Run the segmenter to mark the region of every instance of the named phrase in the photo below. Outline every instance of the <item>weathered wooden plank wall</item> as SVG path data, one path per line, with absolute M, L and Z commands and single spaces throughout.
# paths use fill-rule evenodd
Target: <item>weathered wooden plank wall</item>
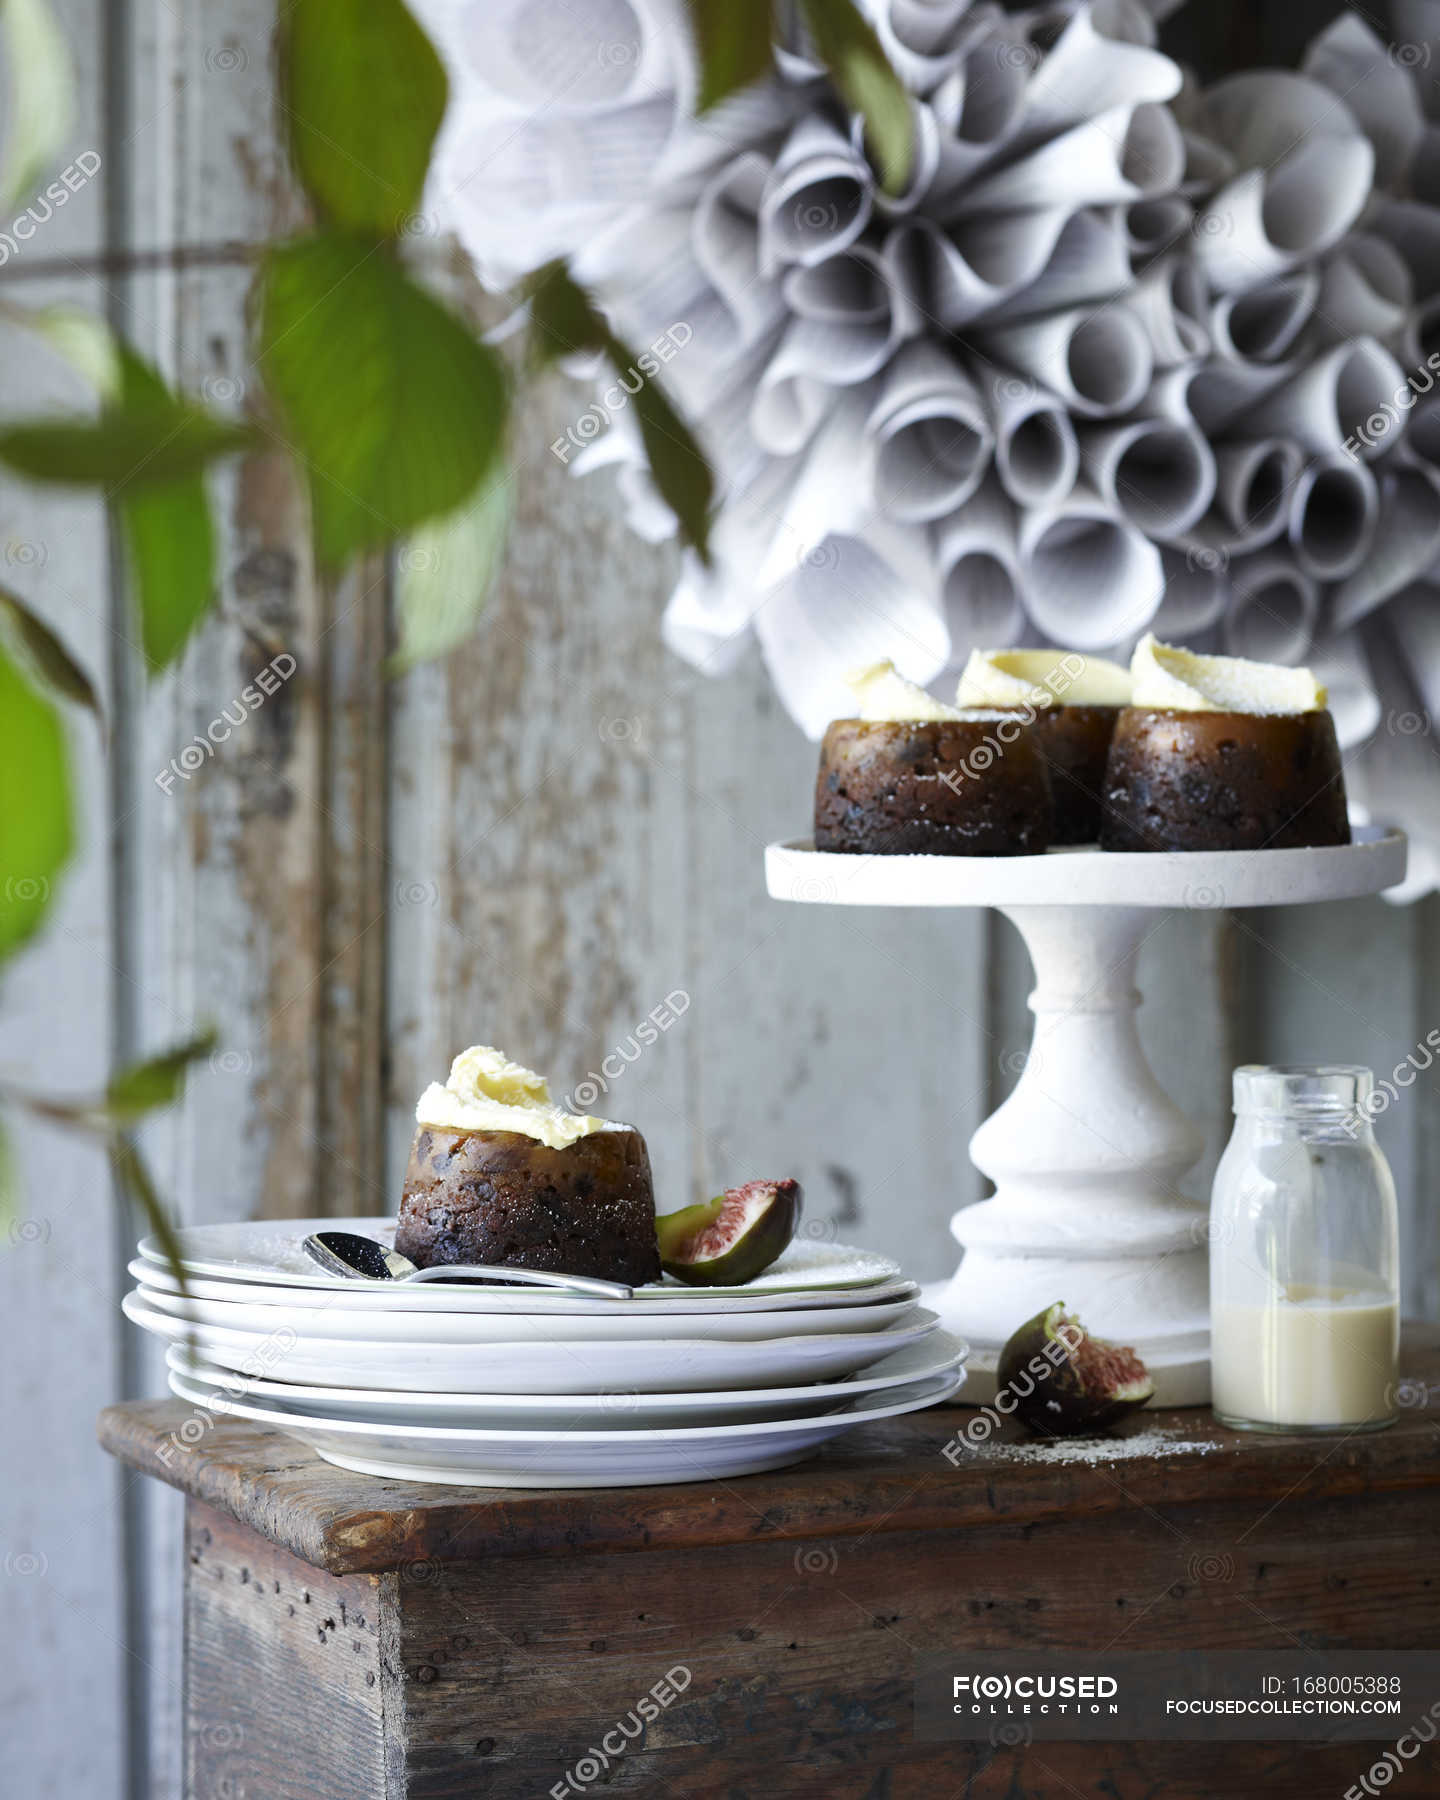
M 964 1151 L 970 1131 L 1012 1083 L 1029 1036 L 1023 952 L 999 918 L 778 907 L 763 896 L 761 846 L 803 827 L 814 753 L 779 711 L 755 659 L 713 684 L 668 657 L 655 630 L 672 567 L 625 534 L 605 478 L 575 484 L 544 448 L 581 404 L 558 378 L 525 402 L 513 554 L 483 633 L 444 666 L 381 682 L 390 582 L 375 565 L 332 592 L 313 577 L 301 500 L 280 457 L 259 458 L 217 482 L 225 530 L 221 608 L 176 676 L 146 695 L 135 682 L 121 593 L 97 507 L 0 486 L 1 576 L 48 608 L 107 688 L 116 729 L 108 763 L 83 725 L 75 733 L 88 810 L 86 846 L 47 938 L 6 979 L 4 1059 L 38 1083 L 93 1088 L 111 1057 L 162 1045 L 206 1017 L 223 1027 L 224 1047 L 148 1141 L 160 1177 L 185 1219 L 383 1211 L 394 1205 L 417 1091 L 462 1043 L 492 1039 L 573 1085 L 667 996 L 685 996 L 684 1014 L 597 1105 L 645 1125 L 664 1204 L 765 1168 L 801 1174 L 817 1229 L 895 1250 L 926 1277 L 952 1266 L 948 1214 L 981 1193 Z M 9 1740 L 17 1791 L 150 1798 L 178 1793 L 178 1522 L 168 1494 L 123 1487 L 91 1447 L 94 1410 L 126 1389 L 161 1391 L 159 1359 L 117 1315 L 131 1232 L 94 1157 L 36 1131 L 23 1144 L 34 1222 L 0 1266 L 14 1361 L 6 1393 L 15 1457 L 0 1529 L 2 1632 L 25 1645 Z M 272 110 L 269 0 L 66 1 L 104 172 L 47 230 L 46 256 L 262 239 L 292 219 Z M 1440 1018 L 1440 908 L 1392 910 L 1379 901 L 1229 919 L 1216 912 L 1160 921 L 1142 956 L 1143 1033 L 1162 1079 L 1208 1131 L 1200 1193 L 1228 1128 L 1227 1070 L 1239 1058 L 1344 1057 L 1393 1068 Z M 24 294 L 104 305 L 166 368 L 222 405 L 246 405 L 242 264 L 59 281 Z M 1382 1129 L 1403 1185 L 1412 1305 L 1440 1313 L 1440 1243 L 1429 1196 L 1440 1170 L 1440 1110 L 1433 1072 L 1387 1115 Z M 284 689 L 169 795 L 153 779 L 280 652 L 298 663 Z M 6 408 L 50 398 L 57 378 L 20 352 L 7 358 Z

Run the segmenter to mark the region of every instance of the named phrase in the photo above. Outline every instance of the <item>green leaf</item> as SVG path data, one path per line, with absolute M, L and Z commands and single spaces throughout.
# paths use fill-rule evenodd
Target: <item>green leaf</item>
M 256 439 L 252 429 L 220 418 L 171 393 L 159 375 L 126 346 L 117 346 L 118 389 L 109 395 L 97 419 L 24 421 L 0 431 L 0 460 L 34 480 L 67 485 L 102 486 L 113 496 L 174 482 L 177 478 L 195 474 L 210 461 L 254 446 Z M 95 347 L 92 340 L 85 352 L 93 364 Z M 73 330 L 67 335 L 72 346 L 77 342 Z
M 117 1184 L 140 1209 L 148 1225 L 164 1251 L 168 1267 L 183 1293 L 188 1291 L 180 1246 L 173 1224 L 137 1147 L 128 1137 L 116 1133 L 109 1141 L 109 1154 L 112 1171 Z
M 658 381 L 646 374 L 633 402 L 654 486 L 677 517 L 681 535 L 708 567 L 710 560 L 708 539 L 714 480 L 704 455 L 688 426 L 678 415 Z M 618 374 L 630 376 L 643 372 L 643 363 L 615 338 L 607 339 L 607 353 Z
M 541 368 L 576 352 L 604 350 L 609 341 L 609 329 L 584 290 L 572 279 L 564 262 L 554 260 L 537 272 L 528 286 L 531 332 L 531 356 Z
M 506 470 L 496 469 L 484 480 L 474 496 L 455 512 L 423 525 L 409 540 L 398 558 L 398 597 L 399 645 L 389 664 L 390 672 L 400 674 L 417 663 L 444 655 L 471 634 L 482 611 L 503 556 L 511 511 L 511 478 Z
M 271 251 L 262 268 L 258 356 L 268 390 L 280 409 L 284 427 L 309 476 L 314 535 L 321 562 L 339 566 L 357 551 L 403 536 L 425 520 L 447 514 L 466 501 L 495 464 L 504 440 L 508 393 L 500 356 L 412 282 L 380 245 L 353 237 L 322 235 Z
M 340 228 L 393 237 L 419 206 L 433 142 L 445 110 L 448 86 L 443 67 L 427 36 L 399 0 L 294 0 L 280 11 L 285 23 L 281 41 L 280 71 L 291 157 L 300 180 L 320 214 Z
M 168 412 L 116 408 L 92 422 L 33 421 L 0 430 L 0 460 L 32 480 L 70 486 L 102 486 L 114 494 L 124 489 L 164 484 L 201 468 L 208 462 L 251 446 L 253 434 L 188 407 Z
M 0 647 L 0 769 L 4 770 L 3 796 L 0 800 L 0 958 L 10 953 L 34 933 L 48 908 L 53 884 L 71 853 L 73 838 L 73 812 L 67 747 L 62 720 L 54 703 L 35 688 L 12 659 Z
M 817 52 L 847 107 L 864 118 L 868 145 L 878 165 L 886 192 L 901 194 L 910 180 L 914 155 L 914 123 L 909 98 L 869 23 L 850 0 L 802 0 L 803 13 Z
M 211 1054 L 217 1040 L 213 1028 L 208 1030 L 156 1057 L 125 1066 L 112 1077 L 106 1089 L 105 1108 L 115 1125 L 127 1125 L 156 1109 L 173 1103 L 182 1092 L 187 1071 L 191 1064 Z
M 676 515 L 682 535 L 708 565 L 709 516 L 713 498 L 713 478 L 705 458 L 687 424 L 679 417 L 653 372 L 657 366 L 653 353 L 637 356 L 615 337 L 583 288 L 573 280 L 563 262 L 548 263 L 534 278 L 529 289 L 532 357 L 541 367 L 573 352 L 602 350 L 630 391 L 630 381 L 640 380 L 632 398 L 654 485 Z
M 700 83 L 694 110 L 699 114 L 764 76 L 772 66 L 773 17 L 771 0 L 687 0 L 700 70 Z
M 98 695 L 88 676 L 58 637 L 20 598 L 0 587 L 0 616 L 34 674 L 57 695 L 87 707 L 103 723 L 103 715 Z
M 0 204 L 6 211 L 23 201 L 59 156 L 69 135 L 73 105 L 73 83 L 69 52 L 57 22 L 43 0 L 0 0 L 0 17 L 10 78 L 3 163 L 0 167 Z
M 125 494 L 116 507 L 125 546 L 132 598 L 140 622 L 142 646 L 148 670 L 153 674 L 170 665 L 180 654 L 193 631 L 212 605 L 215 591 L 213 526 L 204 477 L 198 474 L 160 487 L 148 487 Z

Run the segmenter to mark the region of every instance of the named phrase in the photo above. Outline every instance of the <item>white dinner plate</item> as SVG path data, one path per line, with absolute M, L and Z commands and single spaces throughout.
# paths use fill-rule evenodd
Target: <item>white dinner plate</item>
M 540 1340 L 586 1344 L 602 1341 L 649 1340 L 675 1332 L 677 1323 L 621 1302 L 599 1315 L 452 1312 L 396 1313 L 348 1307 L 342 1293 L 307 1296 L 304 1304 L 268 1304 L 189 1298 L 141 1284 L 136 1294 L 147 1307 L 193 1323 L 266 1333 L 287 1329 L 301 1335 L 376 1342 L 415 1341 L 467 1344 L 529 1343 Z M 705 1315 L 703 1335 L 712 1340 L 752 1341 L 773 1337 L 882 1330 L 913 1311 L 915 1300 L 824 1309 L 774 1310 Z M 301 1291 L 284 1290 L 287 1299 Z
M 437 1311 L 550 1313 L 598 1316 L 621 1309 L 635 1314 L 640 1303 L 566 1293 L 537 1286 L 493 1287 L 460 1282 L 328 1281 L 316 1269 L 321 1285 L 306 1288 L 293 1281 L 264 1282 L 186 1274 L 186 1288 L 192 1298 L 260 1304 L 322 1305 L 338 1299 L 347 1307 L 388 1312 L 433 1312 Z M 639 1289 L 647 1316 L 685 1314 L 834 1308 L 918 1298 L 919 1282 L 899 1275 L 862 1285 L 809 1290 L 794 1288 L 719 1289 L 687 1288 L 679 1284 Z M 127 1270 L 145 1289 L 178 1295 L 180 1285 L 169 1268 L 137 1254 Z
M 127 1318 L 169 1343 L 190 1342 L 204 1359 L 229 1369 L 302 1383 L 428 1393 L 601 1393 L 616 1389 L 687 1391 L 781 1386 L 835 1378 L 867 1366 L 935 1329 L 938 1315 L 917 1307 L 900 1323 L 875 1332 L 801 1335 L 733 1342 L 697 1336 L 702 1320 L 657 1324 L 657 1336 L 638 1340 L 469 1344 L 351 1340 L 302 1336 L 286 1326 L 263 1332 L 187 1322 L 150 1306 L 133 1291 L 121 1301 Z
M 188 1359 L 183 1346 L 172 1346 L 166 1356 L 168 1368 L 199 1387 L 286 1412 L 377 1423 L 483 1427 L 510 1425 L 535 1429 L 592 1425 L 623 1429 L 796 1417 L 833 1409 L 860 1395 L 947 1373 L 963 1364 L 969 1346 L 943 1330 L 936 1330 L 859 1373 L 828 1382 L 754 1390 L 654 1394 L 623 1390 L 599 1394 L 418 1394 L 302 1385 L 249 1376 Z
M 243 1221 L 181 1228 L 177 1234 L 186 1275 L 278 1285 L 349 1290 L 355 1285 L 346 1278 L 325 1276 L 301 1248 L 305 1236 L 321 1230 L 344 1230 L 392 1244 L 397 1220 L 390 1216 L 377 1218 Z M 744 1286 L 696 1290 L 670 1278 L 636 1289 L 636 1299 L 649 1306 L 680 1311 L 712 1310 L 715 1302 L 792 1292 L 806 1293 L 809 1304 L 846 1303 L 846 1290 L 897 1278 L 902 1272 L 893 1260 L 877 1253 L 807 1238 L 802 1231 L 769 1269 Z M 467 1310 L 526 1310 L 533 1304 L 524 1290 L 458 1285 L 453 1292 L 467 1296 Z M 146 1237 L 138 1246 L 141 1257 L 164 1267 L 167 1260 L 155 1237 Z M 603 1300 L 589 1303 L 607 1307 L 616 1303 Z
M 633 1430 L 548 1430 L 439 1428 L 308 1418 L 217 1396 L 172 1372 L 171 1390 L 195 1405 L 283 1430 L 313 1448 L 324 1460 L 352 1470 L 397 1480 L 500 1488 L 629 1486 L 717 1479 L 777 1468 L 804 1458 L 826 1442 L 860 1425 L 930 1406 L 951 1397 L 964 1376 L 958 1369 L 898 1388 L 860 1396 L 840 1410 L 817 1416 L 733 1424 Z

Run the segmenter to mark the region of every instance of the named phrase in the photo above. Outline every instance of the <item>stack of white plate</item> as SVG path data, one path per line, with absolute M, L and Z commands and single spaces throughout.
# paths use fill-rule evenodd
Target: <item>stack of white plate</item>
M 669 1281 L 639 1288 L 628 1302 L 523 1286 L 352 1281 L 326 1275 L 306 1257 L 301 1240 L 312 1231 L 337 1228 L 392 1242 L 394 1219 L 327 1220 L 196 1226 L 179 1232 L 186 1291 L 182 1292 L 155 1239 L 145 1239 L 129 1269 L 139 1284 L 122 1302 L 129 1319 L 167 1341 L 171 1390 L 200 1407 L 287 1430 L 339 1466 L 386 1477 L 477 1486 L 603 1486 L 705 1479 L 774 1468 L 799 1460 L 854 1426 L 948 1400 L 963 1382 L 966 1347 L 917 1304 L 918 1287 L 892 1261 L 870 1252 L 798 1239 L 764 1275 L 740 1288 L 693 1288 Z

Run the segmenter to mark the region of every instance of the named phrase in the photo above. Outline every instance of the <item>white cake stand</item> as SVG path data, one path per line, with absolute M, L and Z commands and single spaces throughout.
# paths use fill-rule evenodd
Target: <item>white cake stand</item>
M 1061 1298 L 1098 1335 L 1136 1348 L 1155 1377 L 1157 1405 L 1203 1404 L 1209 1400 L 1207 1206 L 1178 1192 L 1178 1180 L 1203 1151 L 1203 1136 L 1163 1091 L 1144 1058 L 1137 1032 L 1136 956 L 1155 909 L 1235 908 L 1303 903 L 1375 894 L 1404 878 L 1407 841 L 1399 831 L 1357 826 L 1351 846 L 1219 853 L 1104 853 L 1087 847 L 1013 859 L 820 854 L 804 842 L 772 844 L 766 851 L 767 890 L 777 900 L 851 906 L 994 906 L 1014 922 L 1027 944 L 1037 979 L 1029 1003 L 1037 1019 L 1026 1066 L 1012 1094 L 970 1139 L 971 1161 L 995 1186 L 994 1196 L 955 1212 L 950 1229 L 966 1251 L 955 1276 L 925 1294 L 945 1325 L 974 1346 L 963 1402 L 981 1405 L 994 1398 L 995 1356 L 1016 1325 Z

